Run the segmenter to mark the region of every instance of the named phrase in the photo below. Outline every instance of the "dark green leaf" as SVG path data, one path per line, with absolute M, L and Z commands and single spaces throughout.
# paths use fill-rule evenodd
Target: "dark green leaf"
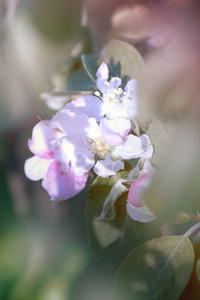
M 94 82 L 91 79 L 88 75 L 84 68 L 82 68 L 78 70 L 71 74 L 67 80 L 67 85 L 66 87 L 68 91 L 75 91 L 73 92 L 80 91 L 90 91 L 94 90 L 95 86 Z
M 93 55 L 87 54 L 85 54 L 81 56 L 81 59 L 83 66 L 88 74 L 92 80 L 96 83 L 96 73 L 99 66 L 97 63 L 97 57 Z
M 114 286 L 113 293 L 113 300 L 122 300 L 166 299 L 173 300 L 178 299 L 189 279 L 193 268 L 194 260 L 194 253 L 192 245 L 188 238 L 184 236 L 171 236 L 151 240 L 140 246 L 130 253 L 119 269 Z

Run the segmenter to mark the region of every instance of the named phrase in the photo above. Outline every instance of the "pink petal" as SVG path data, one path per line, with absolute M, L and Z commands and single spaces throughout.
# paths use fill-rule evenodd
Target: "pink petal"
M 147 172 L 145 173 L 133 182 L 130 188 L 128 196 L 128 200 L 133 206 L 137 207 L 141 207 L 145 205 L 144 201 L 142 197 L 143 194 L 148 185 L 149 181 L 149 175 Z
M 50 125 L 50 120 L 45 120 L 45 121 L 37 123 L 34 127 L 32 133 L 32 139 L 28 139 L 28 146 L 31 152 L 36 155 L 42 158 L 49 159 L 53 158 L 53 153 L 49 148 L 48 143 L 53 140 L 57 138 L 61 135 L 56 129 Z
M 61 173 L 60 168 L 61 168 L 61 164 L 55 161 L 49 166 L 49 167 L 46 178 L 46 185 L 47 191 L 52 198 L 58 199 L 65 200 L 70 198 L 74 196 L 79 193 L 82 189 L 84 189 L 87 179 L 88 175 L 87 173 L 81 176 L 77 176 L 72 168 L 71 167 L 68 173 L 69 174 L 65 174 Z

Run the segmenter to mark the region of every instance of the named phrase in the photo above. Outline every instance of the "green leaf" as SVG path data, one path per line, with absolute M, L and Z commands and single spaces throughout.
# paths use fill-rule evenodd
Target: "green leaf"
M 144 62 L 141 56 L 137 50 L 132 46 L 128 43 L 116 40 L 112 40 L 107 44 L 105 46 L 102 50 L 98 62 L 100 64 L 103 62 L 107 63 L 109 68 L 110 74 L 112 76 L 118 76 L 123 79 L 123 84 L 125 85 L 128 80 L 135 78 L 137 78 L 141 70 L 144 66 Z
M 180 121 L 177 119 L 167 118 L 163 116 L 158 117 L 154 117 L 152 120 L 146 133 L 149 136 L 150 140 L 154 147 L 154 154 L 151 160 L 154 164 L 159 165 L 159 164 L 162 160 L 164 156 L 167 152 L 171 141 L 174 136 L 176 133 L 180 128 Z
M 183 121 L 180 129 L 172 139 L 167 151 L 160 162 L 158 171 L 157 171 L 151 184 L 147 189 L 144 195 L 144 198 L 148 207 L 158 216 L 163 220 L 171 221 L 179 212 L 185 212 L 190 214 L 192 209 L 194 215 L 200 208 L 200 203 L 199 199 L 200 191 L 200 162 L 199 158 L 200 148 L 200 134 L 199 136 L 200 126 L 199 119 L 192 119 Z
M 116 278 L 113 290 L 113 300 L 122 300 L 166 299 L 173 300 L 178 299 L 182 291 L 186 285 L 190 277 L 193 268 L 194 260 L 194 253 L 192 245 L 188 238 L 184 236 L 171 236 L 151 240 L 140 246 L 130 253 L 119 269 Z
M 94 82 L 91 79 L 88 75 L 84 68 L 82 68 L 72 73 L 67 80 L 67 84 L 66 87 L 68 91 L 75 91 L 73 92 L 80 91 L 90 91 L 94 90 L 95 86 Z
M 99 260 L 112 269 L 117 269 L 129 252 L 142 243 L 151 238 L 159 235 L 158 231 L 160 227 L 158 226 L 157 222 L 153 222 L 145 224 L 132 220 L 126 213 L 127 192 L 122 194 L 115 203 L 115 218 L 111 220 L 98 220 L 98 218 L 101 214 L 104 202 L 115 182 L 121 178 L 127 177 L 128 173 L 127 171 L 122 171 L 113 176 L 106 178 L 98 177 L 90 187 L 89 189 L 86 210 L 86 217 L 89 240 L 91 248 Z
M 98 58 L 96 56 L 88 54 L 83 54 L 81 57 L 81 59 L 83 66 L 88 74 L 92 80 L 96 83 L 96 74 L 97 70 L 99 67 L 98 62 L 97 64 L 97 60 Z

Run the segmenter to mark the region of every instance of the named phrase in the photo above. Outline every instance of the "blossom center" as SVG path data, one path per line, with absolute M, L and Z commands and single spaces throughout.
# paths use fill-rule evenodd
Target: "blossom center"
M 98 90 L 97 92 L 96 90 L 95 95 L 102 99 L 102 101 L 106 101 L 111 102 L 119 103 L 119 100 L 120 102 L 122 95 L 126 92 L 123 92 L 122 88 L 118 87 L 120 88 L 112 88 L 110 87 L 110 83 L 107 81 L 104 82 L 107 87 L 107 94 L 103 94 L 103 97 L 101 97 L 101 95 Z
M 88 148 L 89 152 L 90 150 L 92 154 L 96 154 L 103 159 L 105 158 L 105 155 L 108 151 L 110 147 L 108 144 L 106 144 L 102 137 L 98 137 L 93 140 L 89 140 L 89 143 L 93 146 L 92 148 Z

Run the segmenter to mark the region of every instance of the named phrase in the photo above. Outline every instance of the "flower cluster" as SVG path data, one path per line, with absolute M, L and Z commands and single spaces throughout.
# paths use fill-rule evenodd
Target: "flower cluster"
M 59 199 L 63 200 L 72 197 L 77 194 L 85 187 L 89 172 L 92 168 L 96 174 L 100 176 L 105 177 L 116 174 L 119 170 L 124 169 L 124 160 L 129 160 L 135 158 L 150 158 L 153 153 L 153 148 L 147 135 L 136 136 L 132 131 L 132 125 L 131 121 L 137 114 L 136 80 L 130 80 L 123 91 L 122 82 L 120 78 L 114 77 L 109 81 L 109 71 L 107 66 L 104 62 L 99 68 L 96 74 L 98 91 L 93 95 L 84 96 L 67 104 L 63 109 L 59 110 L 55 116 L 50 120 L 41 121 L 33 128 L 32 137 L 28 142 L 28 146 L 34 156 L 26 160 L 25 165 L 25 175 L 32 180 L 38 180 L 42 179 L 42 186 L 46 189 L 52 200 Z

